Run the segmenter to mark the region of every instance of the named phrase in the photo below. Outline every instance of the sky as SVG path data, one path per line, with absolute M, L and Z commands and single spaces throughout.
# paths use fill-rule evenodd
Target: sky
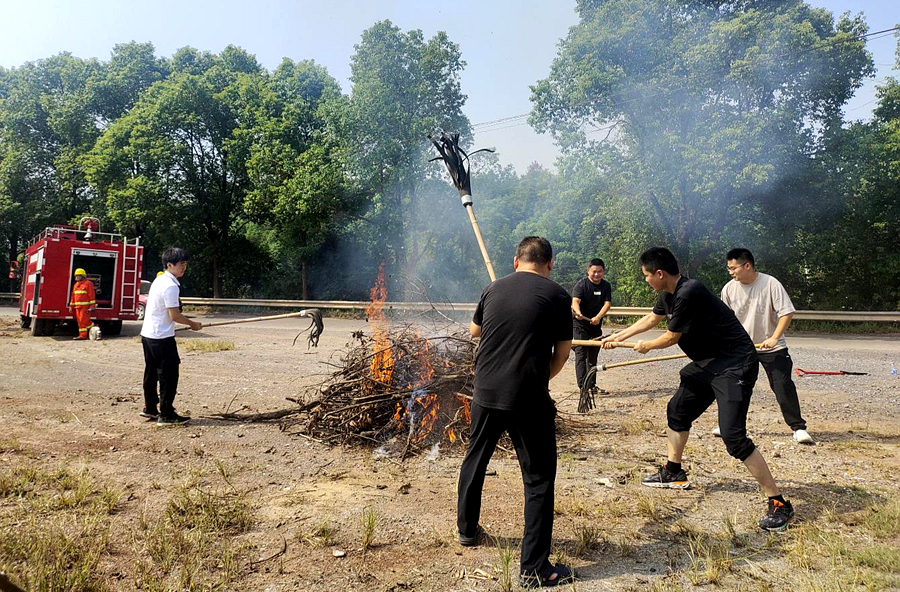
M 443 29 L 460 48 L 467 65 L 461 77 L 462 91 L 469 97 L 463 110 L 476 127 L 475 147 L 496 147 L 501 163 L 513 165 L 521 174 L 533 161 L 551 169 L 558 153 L 550 136 L 536 134 L 522 117 L 491 125 L 476 124 L 527 114 L 531 107 L 529 86 L 547 76 L 558 44 L 576 22 L 575 0 L 460 0 L 450 3 L 415 0 L 314 0 L 158 0 L 152 3 L 129 0 L 0 0 L 0 66 L 9 68 L 67 51 L 81 58 L 108 59 L 114 44 L 132 41 L 152 42 L 160 56 L 169 56 L 184 45 L 217 53 L 230 43 L 252 52 L 265 67 L 272 71 L 284 58 L 317 60 L 350 92 L 350 58 L 363 30 L 386 18 L 404 30 L 421 29 L 427 38 Z M 868 119 L 875 104 L 875 85 L 887 76 L 900 76 L 900 71 L 894 69 L 896 38 L 890 35 L 868 42 L 878 70 L 845 107 L 846 119 Z M 835 14 L 863 12 L 872 32 L 900 25 L 900 3 L 895 0 L 810 0 L 810 4 L 827 8 Z

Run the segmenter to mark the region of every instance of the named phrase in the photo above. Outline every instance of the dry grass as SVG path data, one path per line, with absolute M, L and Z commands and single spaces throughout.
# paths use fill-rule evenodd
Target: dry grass
M 655 427 L 654 422 L 647 418 L 642 419 L 629 417 L 623 421 L 620 428 L 620 432 L 626 435 L 643 435 L 655 433 Z
M 20 453 L 24 451 L 24 449 L 18 440 L 14 438 L 0 440 L 0 454 L 5 453 Z
M 575 538 L 575 545 L 574 552 L 577 557 L 583 557 L 600 548 L 605 544 L 605 538 L 603 532 L 600 528 L 592 525 L 582 525 L 576 529 Z
M 380 521 L 378 513 L 375 508 L 369 507 L 363 510 L 361 521 L 362 528 L 361 545 L 364 553 L 370 548 L 376 535 L 377 527 Z
M 133 586 L 142 590 L 199 590 L 228 589 L 238 573 L 238 563 L 246 548 L 232 545 L 231 537 L 247 531 L 253 523 L 252 508 L 245 496 L 233 487 L 223 466 L 218 469 L 227 486 L 223 488 L 201 487 L 198 474 L 181 485 L 157 517 L 146 506 L 138 518 L 136 527 L 120 528 L 115 521 L 123 495 L 120 490 L 97 482 L 86 469 L 63 466 L 48 469 L 37 464 L 18 464 L 0 470 L 0 514 L 7 525 L 0 539 L 0 566 L 16 582 L 28 590 L 98 592 L 122 588 L 123 582 L 108 579 L 108 562 L 129 543 L 138 559 L 132 567 Z
M 508 542 L 503 543 L 498 543 L 497 548 L 499 559 L 498 576 L 497 576 L 499 587 L 502 592 L 511 592 L 517 583 L 517 579 L 515 575 L 518 571 L 515 567 L 515 556 L 517 550 Z
M 47 470 L 40 466 L 24 464 L 9 467 L 0 472 L 0 500 L 4 501 L 4 514 L 14 526 L 6 527 L 0 541 L 0 566 L 4 566 L 11 578 L 30 590 L 104 591 L 110 589 L 98 566 L 102 558 L 109 553 L 110 537 L 109 515 L 117 509 L 121 496 L 117 490 L 96 484 L 85 469 L 74 470 L 64 466 Z
M 184 341 L 183 340 L 182 345 L 185 351 L 191 353 L 195 352 L 202 353 L 212 353 L 222 351 L 230 351 L 235 349 L 235 345 L 233 341 L 219 340 L 209 340 L 193 339 Z
M 253 508 L 244 494 L 234 487 L 223 464 L 216 462 L 217 473 L 224 483 L 224 487 L 202 486 L 202 475 L 195 474 L 179 486 L 160 516 L 151 516 L 148 508 L 143 509 L 133 540 L 135 555 L 141 558 L 134 564 L 133 575 L 137 588 L 145 590 L 164 590 L 227 589 L 236 576 L 238 561 L 247 550 L 246 546 L 234 546 L 230 537 L 242 534 L 254 524 Z
M 666 517 L 668 513 L 666 508 L 658 499 L 656 495 L 648 493 L 639 492 L 634 496 L 635 504 L 635 510 L 637 514 L 653 522 L 660 522 Z
M 333 526 L 329 517 L 326 517 L 307 532 L 302 533 L 300 537 L 302 541 L 310 545 L 320 547 L 329 547 L 335 544 L 336 540 L 337 529 Z
M 875 537 L 880 538 L 891 538 L 900 536 L 900 499 L 895 498 L 882 505 L 871 507 L 868 514 L 863 521 L 862 526 Z
M 695 586 L 707 584 L 719 584 L 728 573 L 732 571 L 733 563 L 728 542 L 717 537 L 706 535 L 691 535 L 688 539 L 687 551 L 690 562 L 690 566 L 687 572 L 688 580 Z

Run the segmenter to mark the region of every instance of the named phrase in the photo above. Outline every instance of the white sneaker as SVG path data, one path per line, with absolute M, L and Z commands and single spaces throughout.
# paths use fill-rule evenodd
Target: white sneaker
M 793 437 L 795 441 L 801 444 L 814 444 L 814 440 L 806 430 L 801 429 L 797 430 L 793 433 Z
M 716 427 L 712 432 L 713 435 L 721 438 L 721 432 L 719 427 Z

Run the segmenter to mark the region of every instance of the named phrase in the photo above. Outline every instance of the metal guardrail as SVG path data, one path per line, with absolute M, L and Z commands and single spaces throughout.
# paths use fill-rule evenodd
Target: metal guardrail
M 186 305 L 213 306 L 245 306 L 269 308 L 311 308 L 353 310 L 366 310 L 372 303 L 364 301 L 333 301 L 242 299 L 223 299 L 182 297 L 182 303 Z M 900 311 L 797 311 L 794 316 L 795 320 L 837 321 L 848 322 L 900 322 Z M 426 311 L 434 309 L 444 312 L 453 311 L 474 312 L 477 303 L 442 303 L 414 302 L 385 302 L 383 306 L 387 309 L 407 311 Z M 642 307 L 612 307 L 608 314 L 614 316 L 642 316 L 650 312 L 652 308 Z

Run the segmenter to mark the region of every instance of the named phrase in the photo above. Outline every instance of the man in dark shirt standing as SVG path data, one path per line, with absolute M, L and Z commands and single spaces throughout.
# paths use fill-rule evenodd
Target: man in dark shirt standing
M 792 506 L 781 494 L 762 455 L 746 434 L 746 419 L 753 388 L 758 377 L 758 359 L 754 344 L 731 310 L 700 282 L 681 276 L 675 256 L 665 248 L 655 247 L 644 252 L 639 260 L 646 281 L 660 296 L 652 312 L 621 332 L 603 340 L 603 348 L 611 348 L 613 343 L 655 328 L 663 319 L 668 323 L 665 334 L 653 340 L 638 340 L 633 349 L 641 354 L 678 344 L 692 361 L 680 371 L 680 386 L 667 405 L 668 439 L 668 461 L 657 473 L 644 478 L 642 482 L 646 486 L 685 489 L 691 485 L 681 464 L 691 425 L 713 402 L 717 402 L 719 427 L 729 455 L 743 462 L 768 497 L 768 512 L 759 522 L 761 528 L 772 531 L 784 530 L 794 513 Z
M 602 259 L 594 258 L 589 261 L 586 277 L 582 277 L 575 285 L 572 292 L 573 331 L 575 339 L 588 340 L 602 336 L 602 321 L 611 306 L 611 285 L 604 279 L 605 265 Z M 588 374 L 589 370 L 597 364 L 599 348 L 595 347 L 575 346 L 576 381 L 580 390 L 590 389 L 596 395 L 596 374 Z M 587 385 L 585 383 L 586 376 L 589 376 Z
M 471 406 L 470 440 L 461 468 L 458 489 L 458 520 L 459 542 L 465 546 L 477 545 L 483 532 L 479 524 L 482 492 L 486 469 L 502 433 L 507 431 L 517 452 L 525 489 L 525 526 L 521 549 L 521 585 L 530 587 L 561 584 L 574 579 L 571 570 L 562 564 L 552 565 L 549 560 L 554 512 L 554 490 L 557 462 L 554 403 L 549 394 L 549 380 L 563 368 L 571 349 L 572 331 L 570 307 L 571 299 L 565 290 L 549 278 L 553 265 L 551 245 L 545 238 L 530 236 L 519 242 L 514 260 L 515 273 L 493 282 L 484 290 L 470 326 L 472 337 L 481 337 L 476 356 L 473 400 Z

